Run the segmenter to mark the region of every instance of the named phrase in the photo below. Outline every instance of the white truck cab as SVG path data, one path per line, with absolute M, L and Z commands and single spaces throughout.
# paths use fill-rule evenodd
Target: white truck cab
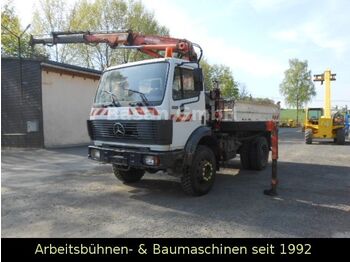
M 194 70 L 198 68 L 198 64 L 171 58 L 161 58 L 132 63 L 109 68 L 103 73 L 90 116 L 92 127 L 94 132 L 93 141 L 94 145 L 100 146 L 104 144 L 140 148 L 147 148 L 153 151 L 170 151 L 183 149 L 189 136 L 195 129 L 204 124 L 205 112 L 205 100 L 202 83 L 195 80 Z M 105 130 L 106 125 L 110 126 L 109 133 Z

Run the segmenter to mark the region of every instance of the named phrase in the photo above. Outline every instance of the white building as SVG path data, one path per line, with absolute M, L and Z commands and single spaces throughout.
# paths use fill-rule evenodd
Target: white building
M 21 64 L 17 58 L 2 58 L 2 73 L 1 77 L 2 99 L 2 145 L 7 146 L 30 147 L 58 147 L 88 144 L 90 140 L 87 131 L 86 120 L 88 119 L 93 100 L 98 84 L 101 72 L 100 71 L 49 61 L 44 61 L 26 59 L 22 59 Z M 20 68 L 23 70 L 20 75 Z

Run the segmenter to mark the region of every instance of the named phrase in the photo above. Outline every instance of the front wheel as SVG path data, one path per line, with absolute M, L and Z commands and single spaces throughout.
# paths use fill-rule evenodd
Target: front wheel
M 336 141 L 335 142 L 339 145 L 344 145 L 345 143 L 345 131 L 342 127 L 341 129 L 338 129 L 336 133 L 336 139 L 335 139 Z
M 113 165 L 113 171 L 115 176 L 121 181 L 125 183 L 134 183 L 140 181 L 143 176 L 145 172 L 144 170 L 131 168 L 129 170 L 125 170 L 117 169 L 119 168 L 115 165 Z
M 312 129 L 306 129 L 305 132 L 305 143 L 308 144 L 312 144 L 312 138 L 313 134 Z
M 183 189 L 187 194 L 195 196 L 200 196 L 205 194 L 209 192 L 213 185 L 215 180 L 216 172 L 216 161 L 215 156 L 213 152 L 209 147 L 205 146 L 199 145 L 196 150 L 192 163 L 190 167 L 185 168 L 184 173 L 181 179 L 181 184 Z

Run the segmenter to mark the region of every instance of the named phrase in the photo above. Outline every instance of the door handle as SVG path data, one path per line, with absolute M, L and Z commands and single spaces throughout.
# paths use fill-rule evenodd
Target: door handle
M 185 109 L 184 104 L 181 104 L 180 107 L 180 112 L 184 112 Z

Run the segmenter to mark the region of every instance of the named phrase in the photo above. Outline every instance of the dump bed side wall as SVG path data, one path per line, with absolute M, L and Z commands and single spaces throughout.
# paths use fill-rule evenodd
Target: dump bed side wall
M 245 102 L 237 101 L 234 103 L 230 102 L 226 102 L 225 104 L 223 116 L 223 121 L 263 121 L 278 120 L 279 118 L 280 111 L 278 106 L 273 104 L 260 104 L 252 102 Z

